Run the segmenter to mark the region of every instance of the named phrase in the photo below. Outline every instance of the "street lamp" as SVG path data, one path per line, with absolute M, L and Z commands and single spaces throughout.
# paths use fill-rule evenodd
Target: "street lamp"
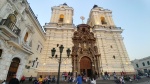
M 60 52 L 60 57 L 58 61 L 59 61 L 58 73 L 57 80 L 57 84 L 59 84 L 60 72 L 60 68 L 61 62 L 62 54 L 64 47 L 62 44 L 59 48 Z M 54 47 L 51 51 L 52 55 L 52 57 L 54 57 L 56 50 Z M 68 58 L 69 58 L 71 50 L 69 48 L 66 50 L 67 54 Z M 56 58 L 57 58 L 57 57 L 56 56 Z
M 94 64 L 92 64 L 92 77 L 94 77 Z

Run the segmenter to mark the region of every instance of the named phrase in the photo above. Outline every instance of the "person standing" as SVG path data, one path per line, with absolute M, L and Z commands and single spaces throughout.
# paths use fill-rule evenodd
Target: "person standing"
M 48 84 L 50 84 L 51 80 L 51 76 L 49 74 L 48 79 Z
M 43 80 L 42 76 L 41 74 L 38 80 L 39 84 L 42 84 Z
M 23 83 L 25 81 L 25 77 L 24 74 L 21 78 L 20 83 Z
M 67 72 L 65 72 L 65 82 L 67 80 L 67 76 L 68 76 Z
M 96 70 L 95 72 L 96 80 L 98 78 L 98 74 Z
M 93 78 L 92 76 L 91 80 L 91 84 L 96 84 L 96 78 L 95 77 Z
M 16 74 L 13 74 L 13 78 L 10 80 L 8 84 L 19 84 L 19 80 L 16 78 Z
M 82 76 L 81 78 L 80 73 L 77 78 L 77 84 L 82 84 Z
M 33 81 L 33 84 L 38 84 L 38 81 L 36 77 Z
M 32 82 L 33 76 L 32 78 L 32 74 L 29 78 L 29 82 Z
M 113 72 L 114 79 L 116 80 L 117 78 L 116 74 L 117 73 Z
M 62 72 L 62 81 L 66 80 L 65 79 L 65 72 Z

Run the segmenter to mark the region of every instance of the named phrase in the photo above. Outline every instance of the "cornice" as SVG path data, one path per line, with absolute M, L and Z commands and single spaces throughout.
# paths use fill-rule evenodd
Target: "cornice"
M 31 17 L 32 19 L 35 23 L 38 28 L 38 29 L 43 37 L 44 39 L 45 40 L 46 40 L 45 33 L 44 34 L 44 29 L 42 29 L 42 27 L 39 22 L 37 18 L 30 7 L 30 5 L 28 9 L 27 7 L 26 10 Z

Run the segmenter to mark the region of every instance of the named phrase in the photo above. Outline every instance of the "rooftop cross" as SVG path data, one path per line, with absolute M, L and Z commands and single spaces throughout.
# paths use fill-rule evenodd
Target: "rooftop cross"
M 85 18 L 86 17 L 82 16 L 80 18 L 82 21 L 82 24 L 84 24 L 84 21 L 83 21 Z

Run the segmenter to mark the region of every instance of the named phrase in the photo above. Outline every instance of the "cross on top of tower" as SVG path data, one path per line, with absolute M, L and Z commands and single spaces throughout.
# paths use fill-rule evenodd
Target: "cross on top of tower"
M 85 18 L 86 17 L 82 16 L 80 18 L 82 21 L 82 24 L 84 24 L 84 21 L 83 21 Z

